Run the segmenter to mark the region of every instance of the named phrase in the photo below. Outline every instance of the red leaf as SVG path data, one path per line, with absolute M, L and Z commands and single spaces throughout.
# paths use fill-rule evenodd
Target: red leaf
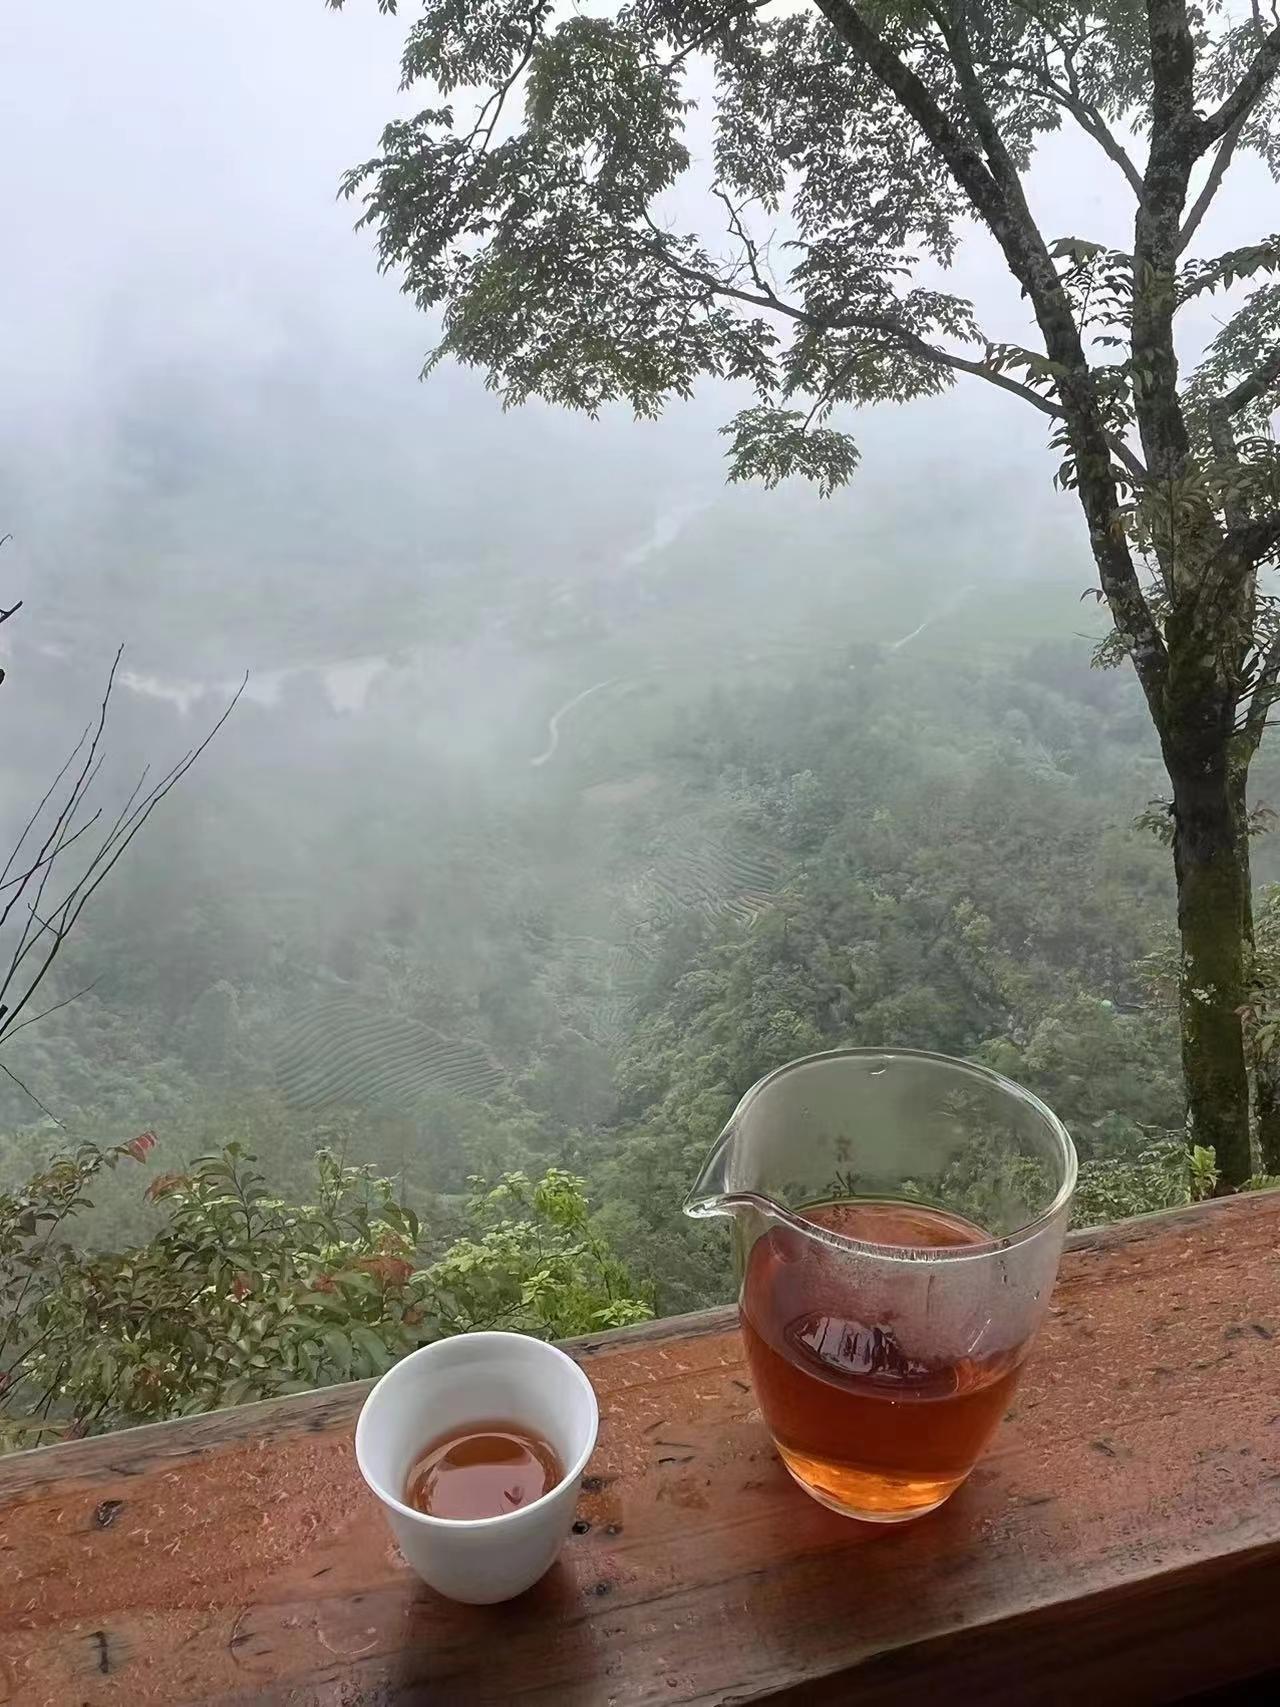
M 148 1186 L 144 1195 L 147 1200 L 154 1202 L 187 1183 L 187 1175 L 175 1172 L 157 1176 Z
M 414 1272 L 413 1265 L 402 1258 L 387 1254 L 357 1259 L 353 1266 L 381 1281 L 384 1287 L 391 1286 L 403 1286 Z
M 122 1146 L 123 1150 L 139 1162 L 143 1162 L 154 1148 L 157 1140 L 153 1131 L 148 1130 L 127 1142 Z

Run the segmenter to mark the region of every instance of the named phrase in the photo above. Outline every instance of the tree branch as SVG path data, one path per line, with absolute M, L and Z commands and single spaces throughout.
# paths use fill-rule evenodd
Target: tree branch
M 689 57 L 728 32 L 732 24 L 742 18 L 762 10 L 772 0 L 747 0 L 744 4 L 737 6 L 696 34 L 672 55 L 671 59 L 661 63 L 661 69 L 672 70 Z
M 1080 88 L 1072 47 L 1052 24 L 1030 5 L 1018 3 L 1017 7 L 1050 37 L 1061 56 L 1067 83 L 1066 88 L 1050 74 L 1046 52 L 1040 64 L 1023 65 L 1014 61 L 993 68 L 1022 71 L 1030 76 L 1038 89 L 1052 98 L 1073 116 L 1079 125 L 1121 170 L 1138 199 L 1142 199 L 1144 188 L 1142 175 L 1132 158 L 1110 129 L 1099 108 L 1084 98 Z
M 58 1118 L 5 1063 L 0 1062 L 0 1070 L 50 1119 L 62 1129 L 63 1124 Z M 3 1349 L 1 1341 L 0 1349 Z
M 1055 100 L 1074 117 L 1079 125 L 1120 169 L 1136 196 L 1141 201 L 1144 192 L 1143 177 L 1135 162 L 1107 125 L 1099 109 L 1064 89 L 1045 73 L 1038 73 L 1032 68 L 1030 72 L 1038 88 Z
M 464 140 L 464 148 L 471 149 L 483 131 L 483 141 L 478 149 L 481 157 L 487 152 L 508 96 L 528 66 L 538 43 L 542 18 L 541 9 L 535 6 L 528 20 L 528 39 L 521 56 L 509 74 L 491 93 L 478 111 L 472 130 Z
M 54 792 L 74 762 L 89 735 L 89 726 L 85 726 L 78 741 L 26 823 L 11 851 L 0 874 L 0 887 L 8 887 L 9 874 L 19 856 L 27 838 Z M 42 859 L 38 856 L 28 875 L 39 867 Z
M 646 250 L 659 262 L 689 282 L 698 284 L 710 292 L 753 306 L 770 310 L 818 330 L 829 329 L 831 323 L 779 297 L 766 283 L 759 292 L 747 291 L 703 269 L 691 266 L 672 253 L 668 245 L 668 236 L 654 222 L 646 209 L 643 216 L 657 243 L 645 243 Z
M 1133 661 L 1157 724 L 1163 716 L 1163 683 L 1168 659 L 1162 636 L 1143 595 L 1120 518 L 1120 507 L 1111 468 L 1111 445 L 1080 333 L 1052 258 L 1027 205 L 1018 175 L 998 134 L 980 90 L 970 112 L 993 162 L 990 167 L 942 110 L 917 73 L 888 46 L 851 0 L 814 0 L 838 34 L 912 118 L 944 162 L 1000 246 L 1012 273 L 1030 297 L 1049 355 L 1061 370 L 1058 387 L 1073 451 L 1095 560 L 1118 630 Z
M 1243 115 L 1223 136 L 1205 182 L 1181 227 L 1176 251 L 1179 256 L 1184 252 L 1218 192 L 1237 145 L 1244 122 Z
M 754 276 L 762 288 L 759 292 L 749 292 L 704 270 L 689 266 L 670 253 L 661 240 L 665 235 L 645 216 L 660 243 L 647 246 L 654 257 L 690 282 L 697 283 L 712 293 L 776 312 L 818 332 L 859 330 L 876 333 L 891 340 L 897 348 L 924 361 L 976 377 L 1026 402 L 1051 420 L 1066 421 L 1066 410 L 1025 385 L 978 359 L 968 358 L 932 343 L 890 317 L 852 312 L 834 316 L 820 316 L 780 298 L 758 271 L 758 262 L 748 261 Z M 1144 480 L 1146 471 L 1139 457 L 1119 436 L 1107 434 L 1108 448 L 1135 479 Z M 740 232 L 751 251 L 756 252 L 752 239 Z
M 778 301 L 776 292 L 762 275 L 758 245 L 743 224 L 740 209 L 734 205 L 730 197 L 719 185 L 714 185 L 711 192 L 725 205 L 729 218 L 731 233 L 742 243 L 753 282 L 764 297 L 772 301 Z
M 1201 122 L 1194 111 L 1195 47 L 1185 0 L 1146 0 L 1152 84 L 1152 115 L 1144 197 L 1135 217 L 1133 298 L 1130 328 L 1131 359 L 1142 383 L 1134 385 L 1133 402 L 1143 453 L 1152 481 L 1162 483 L 1180 480 L 1191 455 L 1191 442 L 1178 390 L 1178 365 L 1172 325 L 1177 304 L 1176 265 L 1183 214 L 1192 168 L 1200 150 L 1196 139 Z M 1188 566 L 1214 549 L 1222 540 L 1215 520 L 1204 518 L 1206 551 L 1185 553 Z
M 960 9 L 951 10 L 946 0 L 937 9 L 928 8 L 948 48 L 962 93 L 965 109 L 982 145 L 993 175 L 1011 212 L 1020 205 L 1025 210 L 1019 174 L 1010 157 L 976 72 L 963 14 Z
M 899 328 L 903 338 L 912 340 L 911 348 L 920 357 L 979 378 L 1025 401 L 1050 419 L 1064 422 L 1067 417 L 1064 409 L 1020 382 L 980 361 L 967 358 L 933 345 Z M 1146 479 L 1146 467 L 1129 445 L 1117 435 L 1107 434 L 1109 449 L 1132 477 L 1139 481 Z
M 0 891 L 16 886 L 22 888 L 53 855 L 48 855 L 43 858 L 39 858 L 25 871 L 0 880 Z M 62 852 L 90 830 L 101 816 L 101 809 L 97 809 L 73 834 L 69 835 L 55 852 Z M 0 925 L 5 921 L 0 917 Z
M 47 856 L 57 847 L 67 827 L 72 821 L 85 792 L 94 766 L 105 726 L 108 708 L 123 648 L 120 647 L 113 660 L 89 747 L 80 770 L 65 801 L 54 817 L 54 821 L 31 869 L 32 873 L 44 866 L 44 873 L 37 894 L 37 904 L 52 864 L 46 862 Z M 4 925 L 12 909 L 23 892 L 23 886 L 19 886 L 0 914 L 0 929 Z M 85 742 L 83 734 L 72 755 L 45 797 L 45 802 Z M 0 1000 L 3 1000 L 8 979 L 0 988 Z M 10 868 L 6 863 L 5 876 Z
M 2 624 L 14 615 L 22 608 L 23 601 L 19 599 L 14 606 L 7 608 L 0 607 L 0 624 Z M 11 541 L 13 537 L 11 533 L 7 533 L 0 538 L 0 548 Z M 3 672 L 0 670 L 0 680 L 3 680 Z
M 1197 125 L 1194 105 L 1195 45 L 1185 0 L 1146 0 L 1152 76 L 1152 113 L 1153 145 L 1159 131 L 1167 141 L 1170 134 Z M 1205 141 L 1197 152 L 1210 145 Z
M 1254 518 L 1238 527 L 1229 530 L 1224 537 L 1224 549 L 1254 567 L 1280 543 L 1280 509 L 1267 515 Z
M 1251 374 L 1247 376 L 1219 400 L 1215 407 L 1219 408 L 1229 417 L 1256 400 L 1275 385 L 1280 384 L 1280 343 L 1278 343 Z
M 1250 632 L 1257 572 L 1260 565 L 1280 544 L 1280 510 L 1252 518 L 1245 516 L 1242 505 L 1234 501 L 1223 505 L 1229 523 L 1225 530 L 1218 529 L 1218 540 L 1211 556 L 1202 561 L 1191 593 L 1189 620 L 1193 623 L 1200 621 L 1200 613 L 1214 604 L 1225 587 L 1245 587 L 1247 591 L 1246 611 L 1250 618 Z
M 1206 410 L 1208 433 L 1215 457 L 1221 464 L 1239 466 L 1239 452 L 1231 417 L 1280 382 L 1280 344 L 1277 344 L 1256 369 L 1222 397 L 1209 402 Z M 1223 511 L 1227 525 L 1227 562 L 1234 561 L 1231 555 L 1231 541 L 1248 537 L 1245 530 L 1250 526 L 1247 498 L 1241 493 L 1227 489 L 1222 498 Z M 1212 588 L 1221 578 L 1222 561 L 1216 557 L 1206 578 Z M 1256 560 L 1246 565 L 1246 574 L 1256 577 Z M 1250 594 L 1250 609 L 1254 599 Z
M 953 60 L 960 83 L 966 108 L 986 151 L 993 173 L 1001 187 L 1014 218 L 1044 248 L 1043 241 L 1024 196 L 1020 175 L 1009 154 L 977 76 L 962 9 L 948 11 L 945 5 L 932 13 Z M 1132 473 L 1144 473 L 1141 462 L 1115 436 L 1107 435 L 1110 448 L 1122 447 L 1120 453 Z M 1080 344 L 1078 330 L 1068 308 L 1067 317 L 1083 361 L 1083 348 Z M 1055 288 L 1061 293 L 1061 285 L 1050 262 Z M 1049 261 L 1048 250 L 1044 249 L 1045 259 Z M 1065 411 L 1057 412 L 1064 419 Z
M 1206 411 L 1208 434 L 1215 458 L 1223 465 L 1237 466 L 1239 457 L 1237 442 L 1228 413 L 1219 402 L 1210 405 Z M 1228 486 L 1223 495 L 1222 503 L 1224 515 L 1228 528 L 1243 526 L 1248 519 L 1248 507 L 1242 495 L 1236 493 Z
M 5 1033 L 6 1041 L 21 1030 L 46 1018 L 53 1013 L 73 1003 L 92 991 L 100 980 L 99 978 L 36 1014 L 28 1017 L 19 1024 L 7 1028 Z
M 1263 39 L 1250 66 L 1235 89 L 1218 108 L 1200 123 L 1201 152 L 1246 119 L 1262 97 L 1280 69 L 1280 24 Z
M 881 39 L 850 0 L 814 0 L 838 34 L 867 65 L 880 82 L 894 94 L 948 166 L 973 205 L 993 229 L 1006 223 L 1009 215 L 997 179 L 977 151 L 945 115 L 919 77 Z

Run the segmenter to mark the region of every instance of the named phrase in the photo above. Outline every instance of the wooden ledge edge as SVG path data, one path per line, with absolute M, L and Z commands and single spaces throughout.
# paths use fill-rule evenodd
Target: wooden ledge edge
M 324 1432 L 354 1421 L 373 1380 L 361 1380 L 191 1416 L 176 1417 L 81 1440 L 31 1448 L 0 1457 L 0 1500 L 20 1495 L 53 1481 L 139 1474 L 159 1456 L 175 1460 L 198 1455 L 211 1448 L 300 1431 Z M 1184 1228 L 1191 1232 L 1220 1222 L 1224 1229 L 1246 1218 L 1273 1213 L 1275 1192 L 1266 1191 L 1221 1198 L 1072 1232 L 1067 1238 L 1067 1251 L 1082 1255 L 1109 1253 Z M 728 1305 L 651 1321 L 598 1334 L 572 1337 L 558 1343 L 581 1361 L 631 1346 L 694 1339 L 727 1331 L 737 1324 L 737 1306 Z

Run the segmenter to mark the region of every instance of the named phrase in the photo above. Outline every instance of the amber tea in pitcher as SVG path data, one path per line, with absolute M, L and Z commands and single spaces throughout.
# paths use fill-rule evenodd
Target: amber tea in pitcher
M 915 1515 L 942 1502 L 964 1478 L 1006 1408 L 1017 1374 L 1017 1361 L 1003 1354 L 980 1361 L 906 1350 L 898 1343 L 891 1323 L 869 1322 L 839 1258 L 788 1228 L 776 1225 L 754 1243 L 748 1258 L 739 1314 L 754 1383 L 786 1467 L 805 1488 L 830 1504 L 887 1519 Z M 803 1208 L 802 1219 L 852 1238 L 925 1250 L 987 1243 L 985 1232 L 957 1216 L 900 1203 L 840 1201 Z
M 985 1069 L 919 1052 L 854 1050 L 809 1057 L 768 1076 L 742 1099 L 685 1207 L 693 1215 L 732 1215 L 741 1282 L 739 1319 L 760 1409 L 788 1471 L 814 1498 L 847 1515 L 888 1523 L 918 1516 L 939 1506 L 964 1480 L 1004 1413 L 1053 1284 L 1075 1177 L 1075 1153 L 1061 1123 L 1033 1096 Z

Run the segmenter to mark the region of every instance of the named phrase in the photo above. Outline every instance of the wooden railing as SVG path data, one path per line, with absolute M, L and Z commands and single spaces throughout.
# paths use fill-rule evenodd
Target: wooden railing
M 1280 1665 L 1280 1194 L 1223 1201 L 1076 1236 L 1065 1259 L 1050 1318 L 1005 1424 L 970 1481 L 939 1514 L 894 1531 L 873 1530 L 839 1519 L 800 1495 L 779 1467 L 756 1411 L 731 1313 L 674 1319 L 574 1346 L 602 1400 L 601 1443 L 584 1482 L 578 1530 L 554 1571 L 522 1600 L 490 1609 L 450 1605 L 423 1589 L 400 1562 L 353 1462 L 352 1429 L 364 1388 L 359 1385 L 24 1454 L 0 1462 L 0 1702 L 30 1707 L 107 1703 L 275 1703 L 279 1707 L 383 1707 L 402 1704 L 850 1702 L 952 1702 L 1134 1704 L 1173 1701 Z

